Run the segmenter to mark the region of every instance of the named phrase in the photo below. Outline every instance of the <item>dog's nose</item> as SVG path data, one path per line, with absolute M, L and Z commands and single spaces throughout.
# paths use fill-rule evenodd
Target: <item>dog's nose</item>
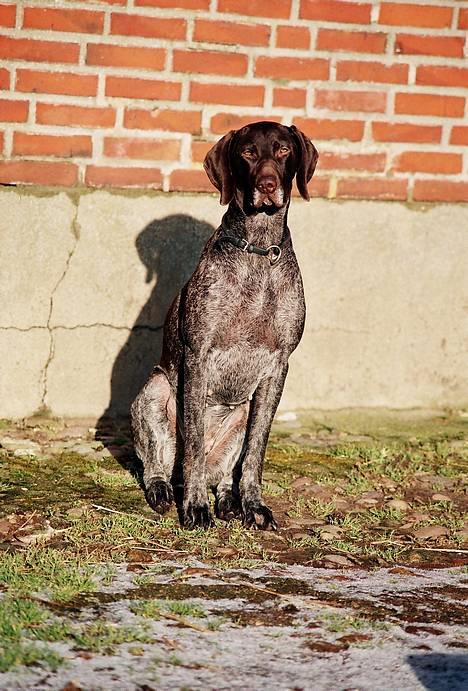
M 257 181 L 256 187 L 261 193 L 266 194 L 271 194 L 276 191 L 278 184 L 277 179 L 272 175 L 266 175 L 260 177 Z

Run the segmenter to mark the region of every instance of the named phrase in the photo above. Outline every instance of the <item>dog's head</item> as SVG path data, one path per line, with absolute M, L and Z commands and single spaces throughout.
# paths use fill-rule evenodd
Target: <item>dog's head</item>
M 307 185 L 314 172 L 318 157 L 318 152 L 310 140 L 294 126 L 290 127 L 271 122 L 264 121 L 248 125 L 239 130 L 229 132 L 209 151 L 204 160 L 204 168 L 211 182 L 220 192 L 220 204 L 229 204 L 234 197 L 246 213 L 273 213 L 288 203 L 294 177 L 300 194 L 304 199 L 309 200 Z

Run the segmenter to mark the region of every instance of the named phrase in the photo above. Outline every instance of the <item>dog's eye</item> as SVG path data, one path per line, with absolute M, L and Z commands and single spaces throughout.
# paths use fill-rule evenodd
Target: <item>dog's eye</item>
M 254 158 L 256 155 L 255 151 L 252 149 L 245 149 L 242 153 L 243 156 L 247 158 Z
M 286 145 L 281 145 L 278 152 L 279 154 L 279 155 L 283 156 L 289 153 L 290 150 L 289 147 L 285 146 Z

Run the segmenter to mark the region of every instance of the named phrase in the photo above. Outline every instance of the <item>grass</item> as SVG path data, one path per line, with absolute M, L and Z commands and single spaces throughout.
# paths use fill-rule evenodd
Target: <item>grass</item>
M 27 550 L 10 554 L 4 552 L 0 557 L 0 582 L 11 592 L 21 594 L 42 593 L 56 601 L 65 602 L 73 599 L 77 594 L 94 590 L 96 586 L 96 569 L 91 566 L 81 557 L 71 555 L 55 549 L 36 547 L 31 547 Z
M 321 616 L 321 622 L 329 632 L 338 633 L 342 633 L 352 631 L 375 630 L 386 630 L 387 626 L 384 622 L 371 620 L 361 616 L 343 613 L 332 612 L 330 613 L 326 613 Z
M 167 613 L 176 615 L 181 617 L 204 618 L 207 614 L 200 605 L 188 601 L 168 600 L 162 600 L 151 599 L 140 601 L 131 605 L 130 609 L 134 614 L 145 618 L 156 619 L 163 618 Z
M 6 672 L 19 665 L 32 665 L 39 664 L 47 667 L 54 671 L 64 662 L 62 657 L 53 650 L 45 646 L 36 644 L 28 640 L 28 636 L 40 638 L 39 632 L 47 627 L 47 621 L 50 616 L 46 609 L 31 601 L 4 596 L 0 600 L 0 672 Z

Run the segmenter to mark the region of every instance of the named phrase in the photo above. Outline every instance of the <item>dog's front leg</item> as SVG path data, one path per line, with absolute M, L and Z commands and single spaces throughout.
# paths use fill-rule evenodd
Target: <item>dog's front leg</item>
M 275 413 L 281 397 L 288 368 L 287 362 L 281 364 L 276 373 L 270 377 L 261 381 L 256 390 L 252 403 L 246 442 L 245 454 L 243 460 L 240 487 L 244 524 L 247 527 L 266 530 L 270 528 L 276 531 L 277 525 L 270 508 L 264 504 L 262 499 L 261 488 L 264 456 L 273 419 Z
M 186 345 L 184 357 L 184 398 L 183 402 L 184 416 L 184 455 L 183 462 L 184 484 L 183 520 L 184 526 L 191 529 L 197 527 L 210 528 L 214 523 L 209 507 L 206 478 L 206 464 L 204 446 L 204 423 L 206 392 L 205 360 L 200 353 L 195 353 Z

